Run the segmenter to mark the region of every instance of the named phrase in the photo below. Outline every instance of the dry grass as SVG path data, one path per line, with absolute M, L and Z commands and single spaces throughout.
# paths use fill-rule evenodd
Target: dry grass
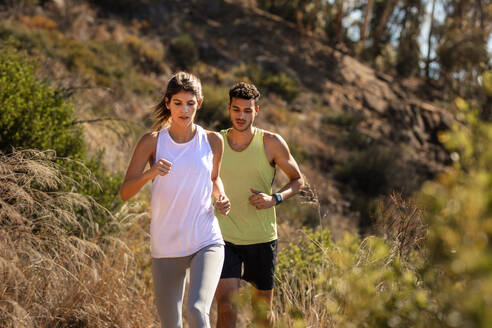
M 412 201 L 403 199 L 400 194 L 393 192 L 386 200 L 381 202 L 379 206 L 380 214 L 375 227 L 378 234 L 383 236 L 385 240 L 389 240 L 393 248 L 393 253 L 403 258 L 407 258 L 410 253 L 414 250 L 420 250 L 422 246 L 427 232 L 427 228 L 423 221 L 423 211 L 415 205 Z
M 25 151 L 0 156 L 0 261 L 1 288 L 0 293 L 0 327 L 155 327 L 153 307 L 137 288 L 137 270 L 133 253 L 119 238 L 102 234 L 90 219 L 91 210 L 97 205 L 90 199 L 74 192 L 60 192 L 68 178 L 61 173 L 61 168 L 53 162 L 54 152 Z
M 278 327 L 352 327 L 379 326 L 375 323 L 387 321 L 388 313 L 379 312 L 384 308 L 391 305 L 395 299 L 403 305 L 409 300 L 406 280 L 413 281 L 415 268 L 410 260 L 412 254 L 423 255 L 422 248 L 427 229 L 422 220 L 422 210 L 418 208 L 410 201 L 405 200 L 394 192 L 380 207 L 380 218 L 378 222 L 378 237 L 374 236 L 361 237 L 356 234 L 346 233 L 342 239 L 333 240 L 329 230 L 325 230 L 320 226 L 314 232 L 302 230 L 300 236 L 279 253 L 276 277 L 275 310 L 279 319 Z M 318 196 L 309 189 L 305 199 L 316 204 Z M 410 290 L 416 287 L 411 283 Z

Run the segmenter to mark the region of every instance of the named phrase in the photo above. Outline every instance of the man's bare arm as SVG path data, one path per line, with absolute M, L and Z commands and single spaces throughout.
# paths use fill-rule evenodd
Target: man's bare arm
M 287 175 L 289 182 L 276 192 L 281 194 L 283 200 L 289 199 L 301 191 L 304 185 L 304 181 L 297 163 L 291 154 L 288 146 L 284 139 L 277 134 L 270 133 L 266 133 L 264 140 L 265 148 L 268 154 L 271 154 L 274 163 Z M 275 198 L 271 195 L 267 195 L 251 188 L 252 195 L 249 199 L 250 203 L 258 209 L 269 208 L 277 204 Z

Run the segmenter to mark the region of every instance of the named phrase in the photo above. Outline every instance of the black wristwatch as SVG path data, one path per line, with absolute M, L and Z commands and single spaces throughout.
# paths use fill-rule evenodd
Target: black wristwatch
M 282 196 L 280 193 L 275 193 L 271 196 L 273 196 L 276 202 L 276 205 L 280 204 L 283 201 Z

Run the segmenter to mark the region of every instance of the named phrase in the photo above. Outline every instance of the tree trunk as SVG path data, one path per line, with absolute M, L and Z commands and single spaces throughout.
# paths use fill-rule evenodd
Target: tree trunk
M 430 60 L 432 41 L 432 33 L 433 33 L 435 17 L 434 16 L 435 10 L 436 0 L 433 0 L 432 5 L 431 15 L 430 26 L 428 37 L 428 45 L 426 63 L 425 68 L 426 76 L 429 80 L 430 76 L 430 66 L 431 58 Z
M 303 22 L 303 13 L 302 9 L 298 7 L 296 10 L 296 24 L 299 30 L 300 30 L 302 34 L 303 32 L 304 34 L 305 30 Z
M 364 49 L 365 44 L 367 37 L 368 28 L 372 17 L 372 12 L 373 8 L 374 0 L 368 0 L 366 6 L 364 14 L 362 27 L 361 30 L 359 43 L 361 49 Z
M 340 43 L 341 41 L 342 27 L 343 14 L 344 12 L 343 8 L 344 4 L 344 0 L 337 0 L 337 13 L 335 21 L 334 35 L 334 39 L 335 43 Z
M 480 27 L 483 31 L 484 27 L 484 15 L 483 4 L 482 0 L 476 0 L 476 4 L 477 10 L 479 14 L 480 18 L 479 17 Z
M 387 0 L 385 9 L 384 10 L 383 14 L 375 30 L 374 34 L 373 43 L 374 41 L 373 48 L 375 55 L 378 50 L 379 44 L 383 33 L 385 28 L 387 25 L 390 17 L 393 12 L 399 1 L 400 0 Z

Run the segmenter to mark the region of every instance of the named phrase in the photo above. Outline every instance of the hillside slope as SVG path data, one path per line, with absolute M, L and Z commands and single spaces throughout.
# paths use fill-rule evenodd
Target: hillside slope
M 321 37 L 303 35 L 291 24 L 240 1 L 142 1 L 126 6 L 97 6 L 88 1 L 48 1 L 33 10 L 3 12 L 2 40 L 13 36 L 19 38 L 18 48 L 26 45 L 18 32 L 21 25 L 25 35 L 41 29 L 45 33 L 59 33 L 64 40 L 83 45 L 93 42 L 104 49 L 110 42 L 118 55 L 124 50 L 130 53 L 127 66 L 113 70 L 108 80 L 94 78 L 103 68 L 97 68 L 88 75 L 81 75 L 80 64 L 65 60 L 58 54 L 36 45 L 30 47 L 31 54 L 42 54 L 52 69 L 45 69 L 45 79 L 58 73 L 67 79 L 62 83 L 58 77 L 53 83 L 69 88 L 83 84 L 95 89 L 74 94 L 73 98 L 81 120 L 108 116 L 134 123 L 122 126 L 118 121 L 106 126 L 87 124 L 86 133 L 94 151 L 105 147 L 109 165 L 123 170 L 137 137 L 150 126 L 149 107 L 157 102 L 169 73 L 178 69 L 177 62 L 169 47 L 178 35 L 190 35 L 198 51 L 199 61 L 192 68 L 220 101 L 214 110 L 223 112 L 218 116 L 226 117 L 225 102 L 229 85 L 244 77 L 258 84 L 255 78 L 265 73 L 275 76 L 283 75 L 297 82 L 297 97 L 282 97 L 281 93 L 268 90 L 262 102 L 262 112 L 258 121 L 258 126 L 280 133 L 288 142 L 310 184 L 316 191 L 322 219 L 316 210 L 291 204 L 280 210 L 280 216 L 292 221 L 301 216 L 301 223 L 315 225 L 319 221 L 333 225 L 342 225 L 342 229 L 369 226 L 375 199 L 396 189 L 410 195 L 423 182 L 444 169 L 450 158 L 438 141 L 438 131 L 449 128 L 454 119 L 448 111 L 420 98 L 420 81 L 403 81 L 376 71 L 344 53 L 328 46 Z M 107 60 L 107 67 L 117 59 L 102 57 L 99 47 L 93 46 L 87 51 L 95 53 L 94 60 Z M 57 24 L 52 30 L 34 23 L 36 17 L 45 17 Z M 212 99 L 206 95 L 205 104 Z M 207 121 L 213 127 L 221 126 Z M 119 81 L 121 75 L 126 82 Z
M 423 182 L 443 170 L 449 156 L 438 142 L 438 132 L 451 126 L 453 118 L 448 111 L 420 98 L 423 83 L 419 81 L 400 81 L 396 78 L 376 71 L 342 52 L 327 46 L 327 40 L 302 34 L 293 25 L 260 10 L 240 4 L 236 1 L 191 1 L 187 2 L 167 1 L 158 5 L 143 5 L 132 10 L 131 16 L 120 16 L 123 20 L 136 19 L 145 19 L 149 21 L 148 32 L 160 36 L 163 44 L 169 44 L 174 36 L 186 33 L 192 35 L 199 49 L 200 59 L 208 65 L 225 72 L 233 71 L 242 63 L 255 63 L 265 71 L 286 74 L 298 82 L 302 89 L 301 95 L 293 102 L 266 101 L 264 107 L 266 114 L 259 124 L 282 134 L 302 154 L 304 171 L 312 185 L 316 188 L 325 211 L 332 214 L 341 213 L 348 215 L 355 207 L 347 206 L 347 202 L 357 202 L 358 197 L 349 194 L 361 194 L 363 198 L 371 198 L 397 188 L 407 194 L 413 191 Z M 350 168 L 350 162 L 361 161 L 367 168 Z M 279 115 L 283 106 L 291 115 Z

